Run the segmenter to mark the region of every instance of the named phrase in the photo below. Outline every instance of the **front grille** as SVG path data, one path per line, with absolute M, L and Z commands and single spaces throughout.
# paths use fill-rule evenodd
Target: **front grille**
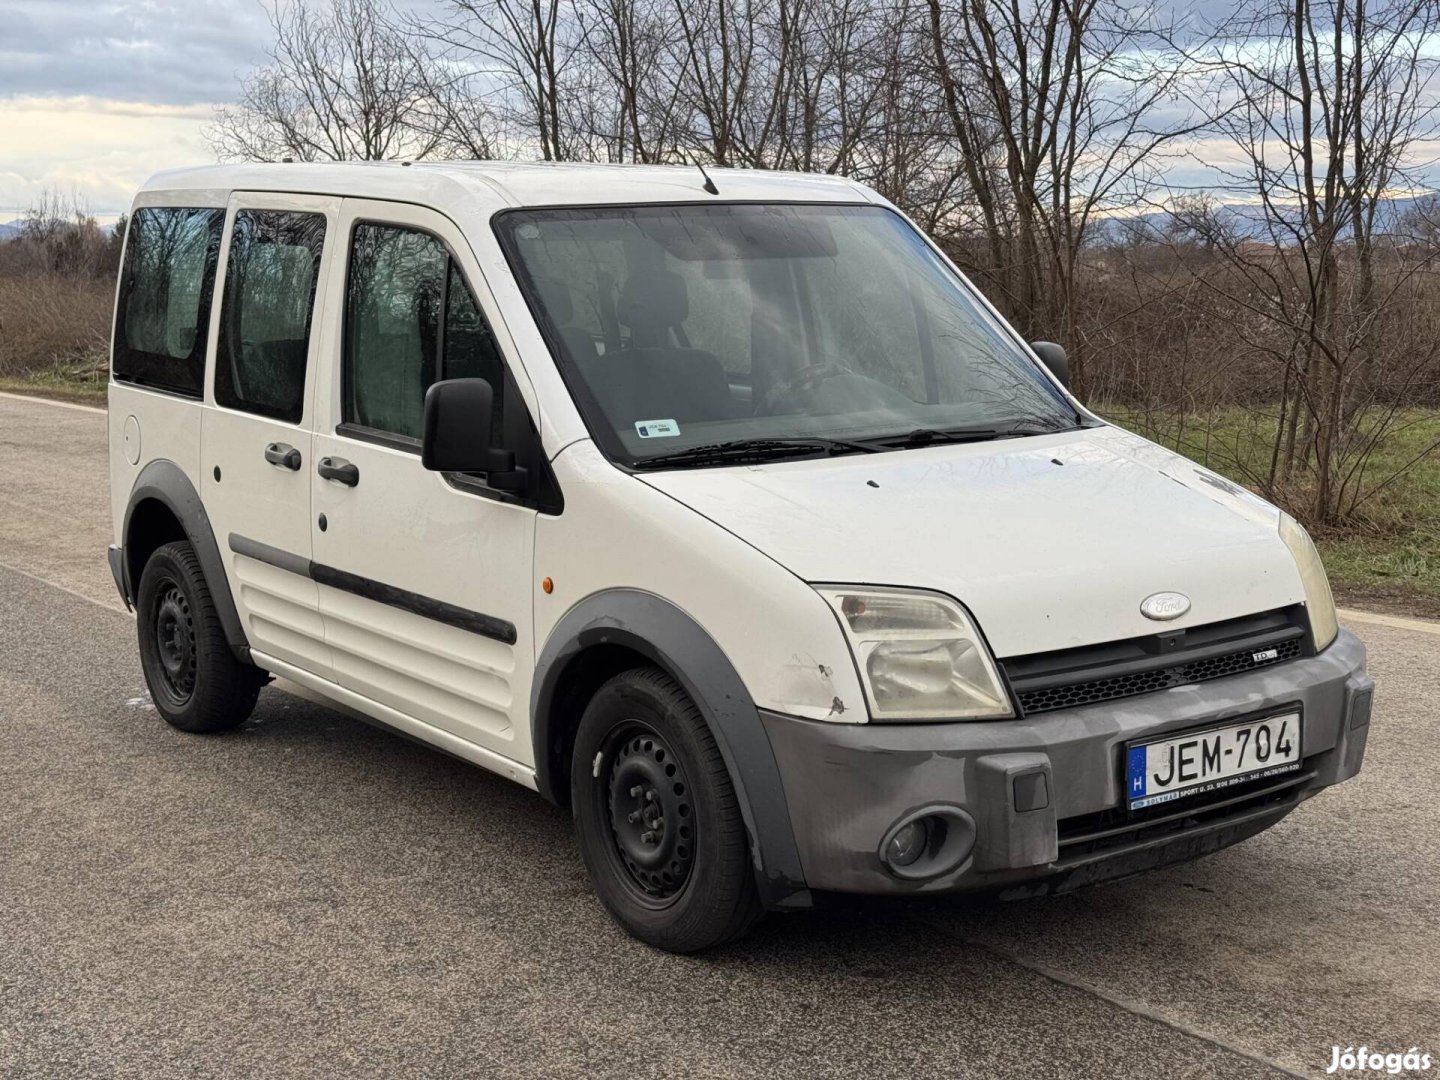
M 1276 655 L 1269 660 L 1255 661 L 1256 650 L 1246 649 L 1202 660 L 1115 677 L 1032 691 L 1019 694 L 1021 707 L 1026 714 L 1073 707 L 1142 694 L 1226 676 L 1290 660 L 1301 655 L 1301 643 L 1297 638 L 1274 647 Z
M 1007 659 L 1003 664 L 1024 716 L 1130 697 L 1273 666 L 1307 654 L 1304 608 L 1282 609 L 1201 626 L 1100 645 Z
M 1185 799 L 1180 803 L 1159 804 L 1130 814 L 1123 806 L 1060 820 L 1057 824 L 1059 847 L 1058 864 L 1062 865 L 1182 834 L 1208 825 L 1223 824 L 1227 819 L 1240 818 L 1257 811 L 1286 809 L 1298 803 L 1303 786 L 1318 774 L 1310 762 L 1302 762 L 1300 770 L 1277 777 L 1261 778 Z

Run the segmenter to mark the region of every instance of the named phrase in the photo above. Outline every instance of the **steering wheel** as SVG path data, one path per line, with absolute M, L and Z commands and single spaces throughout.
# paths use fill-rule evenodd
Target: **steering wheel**
M 810 395 L 822 382 L 834 377 L 853 374 L 850 370 L 833 361 L 822 361 L 807 366 L 796 372 L 789 380 L 770 389 L 763 397 L 756 409 L 756 415 L 774 415 L 776 405 L 786 396 L 792 394 Z

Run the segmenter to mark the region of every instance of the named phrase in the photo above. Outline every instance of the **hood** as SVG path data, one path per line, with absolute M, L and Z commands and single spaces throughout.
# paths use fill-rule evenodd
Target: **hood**
M 1296 564 L 1278 535 L 1278 511 L 1268 503 L 1178 455 L 1115 427 L 1100 427 L 1045 436 L 743 467 L 639 473 L 640 479 L 699 512 L 811 583 L 873 584 L 929 589 L 951 595 L 970 609 L 999 658 L 1085 645 L 1200 625 L 1304 601 Z M 1189 613 L 1171 622 L 1157 623 L 1140 614 L 1140 602 L 1156 592 L 1181 592 L 1192 600 Z

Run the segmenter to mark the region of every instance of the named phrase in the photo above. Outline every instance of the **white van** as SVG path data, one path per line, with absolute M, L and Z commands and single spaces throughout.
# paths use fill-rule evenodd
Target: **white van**
M 595 891 L 628 932 L 668 950 L 697 950 L 737 936 L 765 909 L 804 909 L 825 893 L 927 894 L 980 889 L 1017 896 L 1061 890 L 1209 853 L 1259 832 L 1361 767 L 1373 697 L 1362 645 L 1339 626 L 1324 570 L 1305 531 L 1271 505 L 1185 459 L 1094 417 L 1067 394 L 1063 351 L 1022 341 L 921 232 L 876 193 L 842 178 L 674 168 L 418 162 L 414 164 L 217 166 L 156 175 L 134 200 L 118 293 L 109 402 L 115 582 L 138 615 L 139 652 L 157 710 L 178 729 L 213 733 L 243 723 L 272 675 L 569 804 Z

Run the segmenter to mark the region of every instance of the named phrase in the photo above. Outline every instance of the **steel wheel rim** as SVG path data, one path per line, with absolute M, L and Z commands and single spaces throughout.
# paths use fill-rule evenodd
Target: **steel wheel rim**
M 152 623 L 152 631 L 160 680 L 166 693 L 181 705 L 188 702 L 194 691 L 196 679 L 196 642 L 193 618 L 188 598 L 176 582 L 167 580 L 161 586 Z
M 698 828 L 688 775 L 666 740 L 652 727 L 636 719 L 620 723 L 605 740 L 597 797 L 610 829 L 610 856 L 620 878 L 634 898 L 644 906 L 654 909 L 669 907 L 680 897 L 691 880 L 696 853 L 695 838 Z

